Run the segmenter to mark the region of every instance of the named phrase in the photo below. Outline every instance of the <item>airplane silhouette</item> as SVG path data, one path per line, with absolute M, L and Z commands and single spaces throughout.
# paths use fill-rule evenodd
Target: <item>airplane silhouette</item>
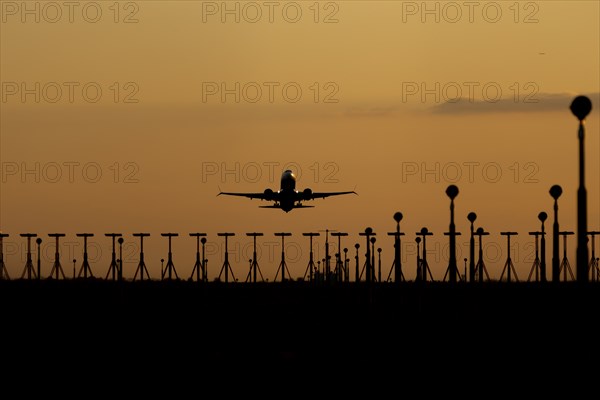
M 309 187 L 301 191 L 296 190 L 296 177 L 291 170 L 285 170 L 282 174 L 281 179 L 280 190 L 276 192 L 269 188 L 265 189 L 264 192 L 252 193 L 243 193 L 221 192 L 217 195 L 226 195 L 247 197 L 251 199 L 260 199 L 274 202 L 274 205 L 264 206 L 258 206 L 261 208 L 270 208 L 281 209 L 287 213 L 295 208 L 310 208 L 315 207 L 303 205 L 302 202 L 319 198 L 324 198 L 332 196 L 348 194 L 358 194 L 354 191 L 332 192 L 313 192 Z

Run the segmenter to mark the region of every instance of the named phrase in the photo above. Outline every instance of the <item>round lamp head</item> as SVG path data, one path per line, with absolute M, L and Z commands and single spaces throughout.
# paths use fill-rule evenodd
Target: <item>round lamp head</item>
M 400 222 L 402 220 L 403 216 L 404 215 L 400 212 L 396 212 L 393 217 L 396 222 Z
M 481 234 L 485 231 L 484 230 L 482 227 L 478 227 L 480 228 L 477 228 L 476 232 L 477 234 Z
M 207 239 L 203 237 L 202 239 L 201 237 L 201 243 L 204 244 L 205 244 L 207 240 L 205 240 Z
M 354 245 L 355 249 L 357 249 L 358 250 L 360 246 L 359 243 L 357 243 Z
M 37 238 L 36 241 L 36 242 L 39 246 L 42 242 L 42 239 L 41 238 Z
M 372 234 L 373 230 L 371 227 L 367 227 L 365 230 L 365 233 L 369 235 Z
M 161 257 L 161 263 L 165 262 L 164 261 L 163 257 L 162 259 Z
M 377 248 L 377 250 L 380 254 L 382 250 L 381 248 Z
M 572 102 L 570 106 L 571 112 L 577 117 L 579 121 L 583 121 L 590 112 L 592 108 L 592 104 L 590 99 L 585 96 L 577 96 Z
M 416 237 L 415 240 L 418 245 L 421 241 L 421 238 L 420 237 Z
M 468 220 L 472 223 L 476 220 L 477 216 L 476 213 L 472 212 L 470 212 L 467 216 Z
M 344 248 L 343 250 L 345 254 L 346 253 L 348 252 L 348 248 Z
M 428 229 L 425 227 L 423 227 L 420 232 L 424 235 L 428 233 Z
M 562 189 L 560 185 L 554 185 L 550 188 L 549 192 L 552 197 L 556 200 L 560 197 L 562 193 Z
M 125 241 L 124 240 L 121 236 L 118 240 L 118 243 L 121 244 Z
M 376 238 L 375 237 L 371 237 L 370 240 L 370 241 L 373 245 L 376 241 Z
M 455 185 L 449 185 L 446 190 L 446 193 L 449 198 L 453 200 L 457 195 L 458 195 L 459 191 L 458 187 Z
M 540 212 L 538 215 L 538 219 L 542 222 L 544 222 L 546 220 L 548 216 L 546 212 Z

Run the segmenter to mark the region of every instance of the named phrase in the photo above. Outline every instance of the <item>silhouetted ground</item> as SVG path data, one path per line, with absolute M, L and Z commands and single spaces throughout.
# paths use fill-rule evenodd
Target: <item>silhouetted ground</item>
M 107 385 L 122 382 L 151 384 L 168 383 L 211 385 L 207 373 L 231 380 L 252 376 L 267 381 L 275 379 L 273 374 L 286 377 L 288 385 L 305 385 L 316 380 L 329 383 L 329 373 L 340 373 L 346 387 L 365 382 L 367 375 L 376 375 L 384 385 L 399 381 L 405 386 L 418 381 L 441 380 L 454 387 L 470 382 L 504 382 L 529 384 L 542 383 L 548 388 L 557 383 L 594 382 L 598 380 L 600 285 L 503 283 L 465 284 L 430 283 L 426 284 L 348 284 L 316 285 L 303 282 L 245 284 L 175 282 L 115 282 L 95 280 L 45 281 L 0 281 L 1 345 L 0 362 L 16 377 L 30 376 L 54 382 L 57 386 L 72 381 Z M 590 370 L 585 363 L 595 366 Z

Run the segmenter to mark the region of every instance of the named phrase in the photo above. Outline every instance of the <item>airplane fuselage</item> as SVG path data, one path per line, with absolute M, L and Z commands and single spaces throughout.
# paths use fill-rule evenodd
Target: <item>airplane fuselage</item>
M 292 171 L 287 170 L 282 174 L 279 193 L 280 195 L 279 199 L 280 207 L 283 211 L 288 212 L 294 208 L 296 195 L 296 178 Z

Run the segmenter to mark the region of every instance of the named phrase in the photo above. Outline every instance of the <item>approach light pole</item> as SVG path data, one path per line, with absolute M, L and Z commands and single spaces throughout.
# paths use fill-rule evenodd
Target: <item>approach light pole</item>
M 585 168 L 584 145 L 584 138 L 585 134 L 584 121 L 586 117 L 590 112 L 592 108 L 591 100 L 585 96 L 577 96 L 570 105 L 570 110 L 579 120 L 578 138 L 579 142 L 579 185 L 577 193 L 577 251 L 576 280 L 580 283 L 585 283 L 589 281 L 588 266 L 588 250 L 586 241 L 587 237 L 587 194 L 585 186 Z

